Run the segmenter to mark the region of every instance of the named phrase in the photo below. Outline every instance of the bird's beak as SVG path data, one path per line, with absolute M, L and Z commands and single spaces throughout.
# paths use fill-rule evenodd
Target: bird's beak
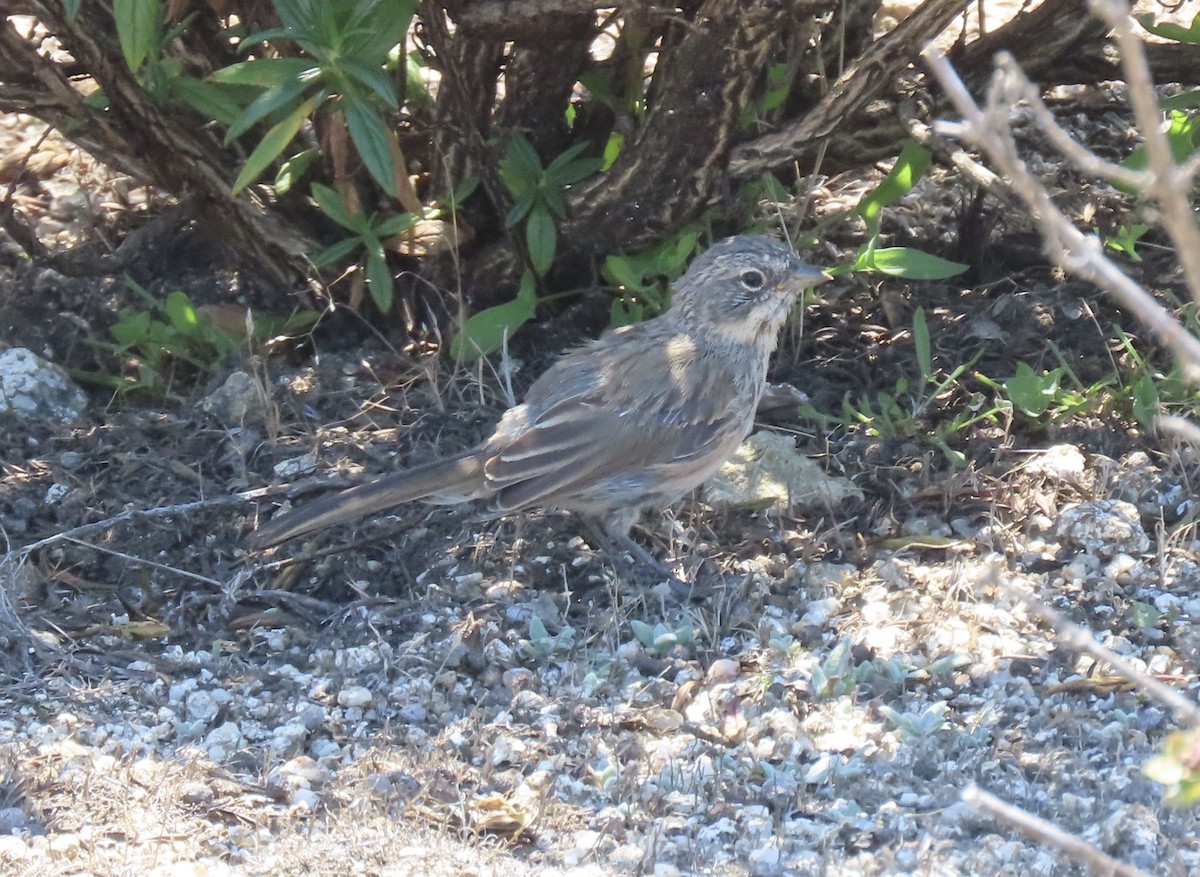
M 832 275 L 823 270 L 815 268 L 797 259 L 793 272 L 782 284 L 788 292 L 801 292 L 806 289 L 825 283 L 833 279 Z

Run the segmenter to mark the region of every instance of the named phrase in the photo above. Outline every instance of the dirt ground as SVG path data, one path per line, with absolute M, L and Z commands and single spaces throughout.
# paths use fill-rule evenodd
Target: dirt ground
M 7 875 L 507 874 L 1079 875 L 1083 869 L 969 809 L 960 796 L 972 783 L 1155 875 L 1200 873 L 1200 829 L 1194 812 L 1172 808 L 1141 769 L 1177 725 L 1169 711 L 1067 646 L 1016 595 L 1035 594 L 1133 664 L 1195 697 L 1200 653 L 1194 454 L 1147 435 L 1118 397 L 1050 424 L 1019 417 L 947 433 L 968 464 L 957 468 L 931 436 L 989 392 L 983 380 L 1065 365 L 1084 388 L 1128 367 L 1119 329 L 1163 370 L 1170 365 L 1096 289 L 1048 269 L 1028 222 L 991 202 L 965 222 L 972 191 L 940 170 L 884 218 L 889 240 L 941 253 L 982 252 L 975 275 L 933 284 L 842 274 L 787 332 L 770 376 L 831 416 L 918 383 L 913 323 L 921 307 L 940 371 L 971 363 L 960 383 L 892 430 L 806 420 L 792 404 L 762 412 L 762 427 L 796 438 L 798 450 L 862 497 L 796 508 L 715 507 L 696 497 L 648 522 L 638 538 L 698 585 L 691 600 L 612 563 L 561 513 L 482 522 L 468 509 L 414 505 L 265 554 L 247 551 L 245 537 L 281 504 L 471 445 L 504 410 L 509 379 L 517 393 L 587 328 L 587 301 L 524 334 L 497 368 L 455 369 L 422 344 L 395 347 L 387 330 L 341 312 L 269 356 L 234 355 L 212 374 L 179 373 L 167 400 L 117 396 L 93 382 L 79 423 L 0 421 L 0 526 L 7 541 L 4 589 L 33 641 L 10 637 L 0 689 L 0 866 Z M 238 277 L 161 196 L 143 190 L 49 138 L 14 186 L 17 208 L 69 263 L 34 264 L 0 234 L 0 350 L 22 345 L 77 374 L 121 368 L 100 348 L 123 307 L 145 306 L 123 282 L 131 276 L 157 298 L 181 289 L 195 302 L 282 309 L 278 295 Z M 1064 88 L 1053 107 L 1096 146 L 1127 151 L 1132 137 L 1111 91 Z M 1115 230 L 1130 205 L 1048 161 L 1046 179 L 1081 222 Z M 262 383 L 268 402 L 235 424 L 206 411 L 202 403 L 239 371 Z M 1130 272 L 1153 288 L 1183 297 L 1168 250 L 1152 237 Z M 876 169 L 827 181 L 815 195 L 820 218 L 851 204 L 881 176 Z M 843 264 L 861 241 L 861 229 L 841 225 L 811 255 L 816 262 Z M 0 118 L 0 154 L 18 154 L 42 133 L 29 119 Z

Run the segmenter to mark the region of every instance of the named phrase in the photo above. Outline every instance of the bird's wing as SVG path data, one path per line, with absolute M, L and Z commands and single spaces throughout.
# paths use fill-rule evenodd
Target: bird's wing
M 591 349 L 566 357 L 534 386 L 513 423 L 501 424 L 488 449 L 484 472 L 497 509 L 506 511 L 532 505 L 571 505 L 571 500 L 603 480 L 620 481 L 632 494 L 627 501 L 635 504 L 638 492 L 653 493 L 655 484 L 672 483 L 683 473 L 701 470 L 712 455 L 731 452 L 744 434 L 752 406 L 719 359 L 698 360 L 697 350 L 677 340 L 661 344 L 613 345 L 601 351 Z M 597 352 L 612 352 L 613 358 L 598 356 Z

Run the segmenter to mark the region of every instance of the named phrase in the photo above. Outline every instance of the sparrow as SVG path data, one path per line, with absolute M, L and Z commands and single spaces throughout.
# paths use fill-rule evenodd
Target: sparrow
M 674 285 L 670 308 L 656 318 L 618 328 L 562 356 L 531 385 L 523 401 L 503 414 L 489 438 L 469 450 L 332 494 L 275 517 L 251 536 L 251 545 L 261 548 L 418 499 L 438 504 L 481 503 L 490 517 L 541 507 L 572 511 L 614 547 L 625 550 L 660 571 L 666 568 L 629 536 L 630 530 L 644 509 L 667 507 L 702 483 L 727 461 L 751 430 L 779 332 L 801 291 L 831 279 L 830 275 L 806 263 L 787 246 L 765 236 L 741 235 L 723 239 L 696 258 Z

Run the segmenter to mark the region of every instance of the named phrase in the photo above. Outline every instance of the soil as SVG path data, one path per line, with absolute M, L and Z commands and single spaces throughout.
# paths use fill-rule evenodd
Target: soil
M 163 398 L 116 394 L 94 383 L 80 423 L 0 422 L 0 523 L 8 540 L 7 595 L 30 638 L 9 629 L 0 704 L 0 858 L 5 874 L 192 874 L 1084 874 L 1033 841 L 968 808 L 959 797 L 973 783 L 1150 872 L 1183 875 L 1200 870 L 1200 833 L 1193 811 L 1172 808 L 1141 770 L 1177 725 L 1169 710 L 1070 648 L 1018 596 L 1036 594 L 1132 663 L 1195 697 L 1199 649 L 1193 453 L 1147 436 L 1117 392 L 1057 422 L 1014 415 L 950 430 L 953 418 L 996 395 L 982 379 L 1068 366 L 1064 381 L 1083 390 L 1131 368 L 1118 329 L 1160 370 L 1170 367 L 1139 327 L 1089 285 L 1057 276 L 1039 255 L 1029 222 L 989 202 L 966 222 L 973 194 L 939 171 L 886 215 L 888 241 L 973 259 L 970 279 L 919 283 L 844 273 L 785 335 L 770 379 L 803 391 L 816 411 L 853 422 L 840 425 L 799 417 L 794 404 L 763 413 L 763 426 L 796 435 L 800 451 L 864 490 L 864 500 L 803 510 L 711 508 L 694 498 L 648 522 L 637 538 L 699 585 L 692 600 L 596 551 L 571 517 L 555 512 L 482 522 L 468 509 L 414 505 L 266 554 L 247 551 L 245 537 L 281 504 L 464 448 L 479 439 L 556 353 L 579 339 L 594 298 L 524 332 L 505 360 L 473 370 L 452 367 L 429 345 L 341 311 L 271 354 L 235 355 L 207 372 L 177 368 Z M 61 258 L 40 264 L 0 237 L 0 348 L 24 346 L 77 373 L 120 373 L 127 364 L 101 347 L 123 308 L 144 307 L 126 276 L 158 298 L 183 289 L 195 303 L 283 311 L 279 293 L 248 282 L 190 227 L 184 206 L 138 189 L 52 139 L 37 152 L 62 155 L 19 177 L 20 212 Z M 920 385 L 913 326 L 920 308 L 941 375 L 969 363 L 959 380 L 886 429 L 853 420 Z M 1077 214 L 1114 229 L 1130 204 L 1047 163 L 1047 181 Z M 220 423 L 201 404 L 238 370 L 259 381 L 270 403 L 244 422 Z M 1114 137 L 1107 91 L 1064 92 L 1055 109 L 1072 120 L 1088 105 L 1087 136 Z M 1183 299 L 1169 250 L 1149 238 L 1142 263 L 1122 263 L 1138 280 Z M 814 200 L 830 216 L 880 178 L 878 172 L 828 181 Z M 844 264 L 861 241 L 861 228 L 839 225 L 812 258 Z M 38 136 L 28 119 L 6 118 L 9 145 Z

